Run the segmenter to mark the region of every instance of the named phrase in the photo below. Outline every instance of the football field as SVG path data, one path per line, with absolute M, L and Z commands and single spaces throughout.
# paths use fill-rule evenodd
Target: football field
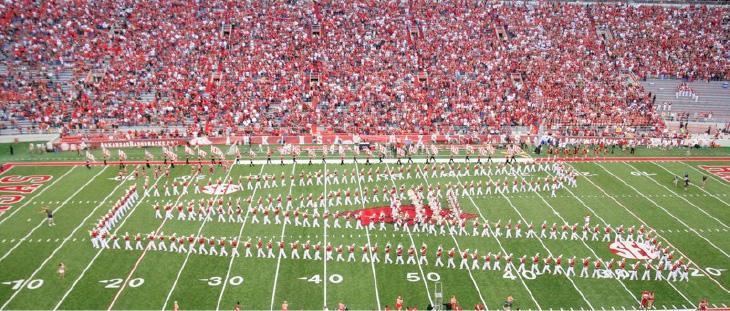
M 0 217 L 0 309 L 123 309 L 170 310 L 177 301 L 180 309 L 232 309 L 238 301 L 244 309 L 279 309 L 285 300 L 291 309 L 335 309 L 340 301 L 353 310 L 379 310 L 394 306 L 397 296 L 403 297 L 405 306 L 422 308 L 455 297 L 465 310 L 482 303 L 488 309 L 500 309 L 509 295 L 519 309 L 572 310 L 621 310 L 638 308 L 642 290 L 655 291 L 657 309 L 694 309 L 703 297 L 717 308 L 730 306 L 730 159 L 682 159 L 646 158 L 565 163 L 564 169 L 577 174 L 576 187 L 566 184 L 554 192 L 542 189 L 543 179 L 557 176 L 551 164 L 528 166 L 533 159 L 526 157 L 502 170 L 504 159 L 475 168 L 475 158 L 467 165 L 462 157 L 450 165 L 445 157 L 436 164 L 426 164 L 422 158 L 413 164 L 351 162 L 341 165 L 339 159 L 317 160 L 310 166 L 305 159 L 281 165 L 277 157 L 270 165 L 259 159 L 252 167 L 247 160 L 227 167 L 203 165 L 200 171 L 182 163 L 155 177 L 150 169 L 135 177 L 135 170 L 145 164 L 129 164 L 122 176 L 118 165 L 84 167 L 81 163 L 21 162 L 0 174 L 0 202 L 4 210 Z M 457 204 L 463 211 L 464 229 L 449 226 L 396 225 L 389 219 L 381 225 L 379 215 L 391 211 L 385 191 L 402 197 L 402 208 L 414 208 L 409 194 L 418 189 L 439 189 L 443 196 L 437 198 L 443 208 L 448 208 L 446 188 L 454 185 Z M 687 275 L 668 280 L 670 268 L 643 280 L 646 259 L 657 265 L 662 257 L 638 239 L 640 227 L 660 244 L 658 249 L 687 264 Z M 116 237 L 120 247 L 93 248 L 90 232 L 132 188 L 136 197 L 108 229 Z M 372 226 L 360 227 L 344 216 L 356 211 L 377 217 Z M 540 191 L 513 191 L 513 183 L 539 181 Z M 455 267 L 436 266 L 438 249 L 444 249 L 440 259 L 446 264 L 453 249 Z M 481 186 L 491 181 L 509 185 L 505 194 Z M 332 248 L 332 260 L 304 259 L 305 252 L 326 258 L 328 245 Z M 689 188 L 673 182 L 675 175 L 691 177 Z M 46 224 L 45 206 L 53 210 L 55 226 Z M 196 213 L 201 206 L 212 206 L 208 218 Z M 570 259 L 575 257 L 575 275 L 566 275 Z M 581 276 L 584 257 L 589 261 L 588 277 Z M 403 246 L 402 264 L 396 261 L 398 245 Z M 232 256 L 231 242 L 235 239 L 239 256 Z M 608 242 L 604 239 L 605 228 L 613 228 Z M 555 259 L 561 258 L 560 273 L 556 273 Z M 58 275 L 59 264 L 65 265 L 65 276 Z M 129 236 L 132 249 L 125 249 L 125 236 Z M 557 226 L 557 237 L 550 237 L 553 224 Z M 628 276 L 637 262 L 637 277 Z M 518 267 L 524 255 L 526 263 L 524 271 Z M 581 231 L 589 215 L 586 236 Z M 489 269 L 484 269 L 486 255 L 490 258 Z M 532 223 L 536 235 L 527 237 Z M 136 248 L 138 233 L 143 250 Z M 540 259 L 533 271 L 533 256 Z M 276 211 L 279 195 L 283 206 Z M 288 195 L 293 207 L 287 211 Z M 611 271 L 604 271 L 613 258 Z M 247 242 L 252 254 L 246 257 Z M 462 252 L 468 255 L 463 267 Z M 615 238 L 620 227 L 625 233 Z M 168 218 L 164 206 L 171 206 Z M 158 237 L 151 244 L 149 234 Z M 603 265 L 596 272 L 595 261 Z

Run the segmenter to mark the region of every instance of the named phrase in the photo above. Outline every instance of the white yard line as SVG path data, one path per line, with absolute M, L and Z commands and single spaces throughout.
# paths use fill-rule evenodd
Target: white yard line
M 730 228 L 730 226 L 727 225 L 719 219 L 713 216 L 708 213 L 703 209 L 672 190 L 664 185 L 660 183 L 650 176 L 644 176 L 656 184 L 662 187 L 670 192 L 675 196 L 681 199 L 696 208 L 704 214 L 717 222 L 721 225 L 726 228 Z M 622 162 L 631 168 L 635 171 L 640 171 L 636 167 L 626 162 Z
M 538 309 L 542 309 L 538 302 L 525 282 L 521 274 L 516 272 L 517 277 L 518 277 L 534 303 Z M 482 221 L 488 221 L 484 216 L 481 211 L 479 207 L 473 199 L 471 195 L 467 195 L 469 200 L 478 213 Z M 503 254 L 507 255 L 508 253 L 497 236 L 489 235 L 494 238 L 503 253 Z M 464 186 L 463 185 L 457 174 L 455 174 L 456 180 L 459 186 Z M 423 177 L 422 172 L 419 166 L 419 171 Z M 543 243 L 543 248 L 548 249 L 544 245 Z M 488 176 L 490 180 L 491 182 L 491 176 Z M 449 167 L 451 168 L 451 164 Z
M 721 199 L 717 196 L 705 190 L 703 187 L 699 186 L 695 183 L 690 183 L 691 186 L 695 187 L 703 192 L 708 195 L 716 199 L 721 202 L 725 205 L 729 207 L 730 207 L 730 204 Z M 660 164 L 656 162 L 650 162 L 653 164 L 663 169 L 669 173 L 673 175 L 675 175 L 675 174 Z M 702 175 L 713 175 L 708 172 L 706 173 Z
M 473 276 L 471 269 L 467 269 L 467 271 L 472 282 L 479 296 L 481 302 L 485 309 L 489 309 L 483 297 L 480 289 Z M 460 255 L 462 253 L 461 248 L 457 240 L 450 230 L 449 231 L 450 235 Z M 419 173 L 423 178 L 426 183 L 427 186 L 431 186 L 427 178 L 423 173 L 420 167 L 416 166 L 419 171 Z M 448 226 L 451 227 L 450 223 Z
M 539 191 L 536 193 L 540 199 L 544 202 L 563 223 L 568 224 L 565 218 L 563 218 L 557 210 L 541 195 Z M 566 190 L 574 196 L 584 207 L 590 211 L 600 219 L 604 222 L 604 226 L 608 224 L 592 209 L 586 205 L 583 201 L 576 197 L 570 190 L 570 186 L 564 185 L 566 186 L 561 187 Z M 616 279 L 629 295 L 633 298 L 635 302 L 640 303 L 639 299 L 629 290 L 622 280 L 616 278 Z M 597 254 L 585 241 L 581 239 L 582 244 L 592 253 L 594 257 L 603 261 L 605 261 L 597 255 Z M 548 175 L 553 176 L 549 169 L 546 172 Z M 525 181 L 524 177 L 520 176 L 523 181 Z M 684 297 L 682 293 L 679 294 Z M 677 290 L 678 294 L 680 292 Z
M 416 251 L 415 253 L 417 257 L 417 265 L 419 269 L 423 283 L 426 289 L 427 296 L 431 305 L 434 305 L 433 300 L 428 286 L 427 279 L 422 267 L 420 257 L 420 252 Z M 389 167 L 387 162 L 385 162 L 388 172 L 388 176 L 385 178 L 390 180 L 394 186 L 397 186 L 394 181 L 392 177 L 392 172 Z M 407 232 L 412 245 L 416 245 L 411 233 L 410 230 L 406 229 L 406 233 Z
M 327 276 L 327 256 L 326 252 L 327 246 L 327 227 L 326 225 L 323 226 L 324 236 L 323 246 L 325 250 L 325 255 L 323 258 L 323 266 L 324 264 L 323 271 L 323 306 L 327 309 L 327 283 L 329 282 Z M 327 181 L 328 179 L 326 161 L 324 164 L 324 191 L 323 195 L 324 199 L 324 205 L 323 210 L 325 213 L 329 213 L 328 207 L 327 190 Z
M 696 234 L 699 237 L 705 240 L 709 244 L 722 253 L 726 257 L 730 258 L 730 255 L 706 238 L 699 233 L 698 231 L 691 227 L 679 218 L 672 214 L 665 208 L 656 202 L 645 195 L 637 189 L 622 179 L 611 172 L 599 163 L 594 163 L 597 165 L 609 174 L 615 178 L 620 181 L 625 185 L 632 189 L 657 207 L 658 207 L 671 217 L 683 225 L 689 230 Z
M 709 172 L 701 170 L 693 165 L 683 161 L 678 162 L 681 163 L 691 168 L 696 171 L 702 175 L 706 175 L 713 179 L 715 179 L 718 183 L 719 184 L 726 187 L 730 187 L 730 183 Z M 712 165 L 707 165 L 710 166 L 714 166 Z
M 176 276 L 172 286 L 168 292 L 165 301 L 161 310 L 165 311 L 172 295 L 179 281 L 180 277 L 184 270 L 189 260 L 190 256 L 192 252 L 187 252 L 184 260 Z M 226 174 L 222 180 L 222 184 L 225 184 L 226 188 L 230 186 L 228 183 L 228 179 L 233 169 L 234 165 L 232 163 Z M 207 223 L 208 217 L 206 217 L 202 222 L 196 234 L 199 237 L 206 223 Z M 216 202 L 220 196 L 224 195 L 222 194 L 218 195 L 215 195 L 213 201 Z M 263 171 L 264 165 L 261 166 L 261 171 Z M 244 229 L 242 225 L 241 230 Z
M 675 246 L 666 238 L 665 238 L 655 231 L 655 234 L 666 242 L 670 246 L 678 252 L 683 257 L 687 259 L 689 263 L 694 264 L 697 269 L 704 273 L 706 277 L 710 279 L 726 292 L 730 293 L 730 291 L 723 286 L 720 282 L 716 280 L 708 273 L 702 269 L 702 268 Z M 652 227 L 619 201 L 615 197 L 608 194 L 603 188 L 599 186 L 588 177 L 585 177 L 585 179 L 610 198 L 617 204 L 622 207 L 635 218 L 647 227 Z M 617 179 L 621 181 L 626 185 L 629 185 L 625 183 L 625 182 L 606 170 L 606 168 L 602 166 L 597 163 L 592 163 L 599 166 L 605 171 L 612 175 Z M 634 189 L 637 193 L 641 193 Z
M 93 216 L 96 211 L 102 206 L 105 205 L 106 201 L 125 183 L 127 179 L 126 179 L 121 182 L 88 214 L 70 234 L 64 239 L 60 245 L 55 248 L 53 252 L 49 255 L 33 273 L 26 279 L 26 283 L 33 279 L 36 275 L 55 255 L 76 233 L 82 226 L 86 225 L 86 221 Z M 0 310 L 5 309 L 8 305 L 22 290 L 26 286 L 21 286 L 18 290 L 14 292 L 2 306 L 0 306 Z M 99 174 L 104 171 L 107 167 L 103 168 Z M 89 180 L 92 181 L 98 174 L 93 178 Z M 83 186 L 79 190 L 83 189 Z
M 51 184 L 42 186 L 43 188 L 31 198 L 28 198 L 25 203 L 18 207 L 13 207 L 13 211 L 1 220 L 0 221 L 1 226 L 6 220 L 10 218 L 29 204 L 48 189 L 53 187 L 59 181 L 66 176 L 78 166 L 74 166 L 65 173 L 54 180 Z
M 608 226 L 609 224 L 592 209 L 581 199 L 576 196 L 572 191 L 570 191 L 569 187 L 562 187 L 566 190 L 573 195 L 575 199 L 579 202 L 595 216 L 603 222 L 604 226 Z M 667 283 L 680 295 L 686 300 L 691 303 L 691 302 L 684 294 L 680 292 L 678 288 L 667 279 L 666 278 Z M 636 302 L 640 302 L 633 294 L 625 285 L 622 281 L 617 279 L 621 284 L 632 296 Z M 594 256 L 598 257 L 597 256 L 594 252 Z M 586 244 L 585 242 L 582 243 Z
M 270 306 L 270 310 L 273 311 L 278 279 L 281 261 L 281 256 L 277 256 L 277 262 L 272 289 L 272 293 Z M 228 278 L 230 274 L 231 266 L 233 262 L 233 256 L 229 267 L 228 273 L 225 280 L 223 284 L 223 288 L 218 299 L 216 310 L 219 310 L 221 300 L 223 296 L 223 292 L 225 291 L 225 287 L 228 282 Z M 287 223 L 285 220 L 282 225 L 282 228 L 279 241 L 283 241 L 284 239 Z M 293 179 L 290 179 L 289 189 L 287 199 L 291 194 L 293 189 L 294 183 L 295 183 Z M 291 175 L 293 176 L 295 174 L 296 162 L 292 166 L 292 170 Z M 243 227 L 243 225 L 239 234 L 238 239 L 240 240 Z M 247 213 L 246 217 L 247 219 L 248 215 Z M 246 220 L 244 219 L 244 225 Z M 261 175 L 261 173 L 258 174 Z
M 381 310 L 381 305 L 377 279 L 374 260 L 370 260 L 373 276 L 374 287 L 377 307 L 379 311 Z M 363 192 L 360 179 L 359 167 L 355 161 L 355 170 L 357 173 L 356 178 L 358 182 L 358 187 L 361 199 L 361 204 L 363 209 L 366 208 L 364 200 Z M 372 243 L 370 237 L 370 233 L 369 228 L 365 225 L 366 236 L 368 244 L 368 249 L 370 258 L 373 259 L 372 250 Z
M 75 288 L 80 281 L 85 275 L 87 271 L 91 268 L 98 257 L 102 254 L 104 249 L 100 248 L 92 259 L 82 271 L 79 276 L 75 279 L 70 288 L 66 291 L 62 297 L 54 307 L 52 311 L 57 311 L 68 296 Z M 130 211 L 122 220 L 119 224 L 114 230 L 113 235 L 117 235 L 116 234 L 137 209 L 144 199 L 148 197 L 148 193 L 145 191 L 143 195 L 140 199 Z M 152 188 L 164 177 L 164 173 L 153 183 Z
M 138 258 L 119 289 L 116 293 L 108 308 L 107 307 L 108 311 L 112 310 L 114 305 L 131 278 L 133 274 L 136 270 L 148 251 L 150 247 L 146 247 L 142 253 Z M 168 218 L 164 217 L 160 225 L 155 229 L 154 234 L 155 235 L 159 234 L 160 231 L 166 222 Z M 181 198 L 182 198 L 183 194 L 181 193 L 178 197 L 173 205 L 177 205 Z M 197 170 L 196 173 L 192 176 L 191 181 L 195 180 L 195 178 L 198 174 Z
M 95 179 L 102 173 L 106 170 L 107 167 L 105 167 L 101 170 L 91 178 L 83 185 L 80 187 L 70 196 L 64 201 L 59 206 L 52 210 L 54 218 L 56 221 L 56 216 L 59 211 L 74 197 L 79 193 Z M 18 243 L 16 244 L 1 257 L 0 258 L 0 262 L 7 258 L 20 244 L 30 236 L 40 227 L 47 222 L 45 214 L 43 220 L 40 222 L 29 232 L 23 238 L 19 239 Z
M 588 210 L 595 216 L 600 219 L 604 226 L 609 226 L 608 222 L 603 218 L 591 208 L 581 199 L 566 186 L 567 187 L 562 187 L 566 190 L 579 202 Z M 691 303 L 692 303 L 684 294 L 680 292 L 678 288 L 667 279 L 667 283 L 679 294 L 686 300 Z M 621 284 L 634 298 L 636 302 L 640 302 L 633 294 L 625 285 L 622 281 L 617 279 Z M 549 176 L 553 176 L 552 173 L 548 172 Z M 587 248 L 587 243 L 583 242 L 586 246 Z M 598 256 L 594 253 L 593 253 L 596 257 Z M 542 200 L 542 195 L 541 198 Z

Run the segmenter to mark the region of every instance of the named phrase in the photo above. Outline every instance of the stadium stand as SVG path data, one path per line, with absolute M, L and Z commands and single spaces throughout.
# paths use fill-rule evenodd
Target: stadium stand
M 650 79 L 643 83 L 646 90 L 656 95 L 655 106 L 656 110 L 667 119 L 681 121 L 703 121 L 726 122 L 730 121 L 730 102 L 727 101 L 730 96 L 730 89 L 728 89 L 725 82 L 718 81 L 704 82 L 684 82 L 676 80 L 668 80 Z M 685 95 L 681 95 L 680 86 L 686 87 L 689 91 L 685 91 Z
M 80 130 L 111 128 L 122 126 L 183 126 L 190 132 L 228 132 L 278 135 L 308 133 L 315 129 L 330 133 L 392 134 L 419 133 L 497 133 L 514 126 L 527 127 L 533 134 L 547 129 L 582 135 L 595 134 L 609 127 L 642 128 L 647 134 L 661 135 L 664 124 L 647 91 L 638 80 L 661 76 L 693 80 L 719 80 L 730 74 L 726 33 L 729 9 L 722 7 L 696 6 L 633 6 L 620 4 L 590 5 L 554 3 L 487 3 L 480 1 L 418 1 L 262 1 L 242 2 L 216 1 L 98 1 L 77 6 L 72 2 L 45 2 L 36 6 L 14 1 L 0 4 L 1 45 L 0 96 L 3 106 L 0 119 L 4 127 L 26 132 L 61 128 L 63 135 Z

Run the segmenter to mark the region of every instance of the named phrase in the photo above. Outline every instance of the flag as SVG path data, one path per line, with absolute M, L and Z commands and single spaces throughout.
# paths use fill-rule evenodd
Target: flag
M 128 158 L 127 157 L 126 153 L 122 150 L 120 150 L 122 149 L 118 150 L 118 156 L 120 161 L 124 161 Z
M 193 155 L 193 156 L 195 155 L 195 151 L 191 148 L 188 146 L 184 146 L 184 150 L 187 155 Z
M 487 156 L 488 154 L 488 152 L 486 148 L 482 147 L 481 146 L 478 150 L 480 155 L 483 156 Z
M 211 153 L 218 156 L 222 156 L 223 155 L 221 150 L 218 147 L 211 145 L 210 150 Z
M 144 151 L 145 157 L 145 159 L 148 160 L 153 160 L 154 158 L 154 156 L 147 150 Z
M 431 151 L 433 155 L 437 155 L 438 153 L 438 147 L 436 145 L 432 145 L 430 146 L 431 150 Z
M 227 151 L 227 155 L 235 155 L 239 154 L 238 148 L 236 142 L 229 147 Z
M 207 156 L 207 152 L 203 151 L 205 150 L 200 149 L 199 148 L 197 152 L 198 156 L 202 157 L 206 157 Z
M 162 153 L 168 158 L 173 161 L 176 161 L 178 158 L 178 156 L 171 148 L 164 146 L 162 148 Z
M 95 158 L 93 154 L 92 154 L 87 150 L 85 153 L 87 160 L 91 161 L 95 161 Z
M 455 146 L 451 146 L 451 150 L 452 154 L 456 155 L 460 152 L 459 151 L 458 147 L 454 145 Z
M 105 158 L 106 158 L 110 157 L 110 153 L 108 149 L 102 146 L 102 153 Z

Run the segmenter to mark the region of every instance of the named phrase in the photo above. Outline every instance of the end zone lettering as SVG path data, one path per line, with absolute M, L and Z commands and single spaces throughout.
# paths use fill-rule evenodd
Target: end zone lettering
M 5 192 L 14 194 L 0 194 L 0 213 L 4 213 L 12 207 L 11 204 L 16 204 L 22 201 L 25 197 L 23 194 L 33 193 L 45 183 L 53 179 L 53 176 L 47 175 L 30 175 L 26 176 L 14 175 L 9 175 L 0 178 L 0 193 Z
M 722 179 L 727 182 L 730 182 L 730 166 L 714 166 L 702 165 L 701 168 L 710 173 Z

